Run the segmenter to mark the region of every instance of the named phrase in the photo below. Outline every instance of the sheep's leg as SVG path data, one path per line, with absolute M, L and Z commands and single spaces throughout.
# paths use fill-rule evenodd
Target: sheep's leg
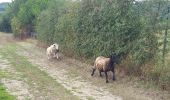
M 115 72 L 116 71 L 112 70 L 113 76 L 112 80 L 115 80 Z
M 102 77 L 101 71 L 99 71 L 100 77 Z
M 52 57 L 53 56 L 49 55 L 49 59 L 52 59 Z
M 56 57 L 57 55 L 57 59 L 59 59 L 59 56 L 57 52 Z
M 53 58 L 53 54 L 50 54 L 49 57 L 49 59 L 52 59 Z
M 94 67 L 91 75 L 92 76 L 93 76 L 96 69 Z
M 57 56 L 54 54 L 53 57 L 54 58 Z
M 47 58 L 50 59 L 49 54 L 47 54 Z
M 106 81 L 107 84 L 108 82 L 108 78 L 107 71 L 105 71 Z

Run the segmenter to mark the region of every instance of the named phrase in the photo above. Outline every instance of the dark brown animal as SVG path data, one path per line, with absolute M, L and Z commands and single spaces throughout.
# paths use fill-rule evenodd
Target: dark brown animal
M 120 57 L 115 54 L 112 55 L 107 58 L 102 56 L 97 57 L 94 63 L 94 68 L 93 68 L 91 76 L 93 76 L 96 69 L 100 70 L 99 71 L 100 76 L 102 76 L 101 72 L 104 72 L 106 77 L 106 83 L 108 83 L 108 77 L 107 73 L 108 71 L 112 71 L 113 75 L 113 78 L 111 79 L 115 80 L 115 67 L 114 67 L 116 62 L 117 65 L 119 62 Z

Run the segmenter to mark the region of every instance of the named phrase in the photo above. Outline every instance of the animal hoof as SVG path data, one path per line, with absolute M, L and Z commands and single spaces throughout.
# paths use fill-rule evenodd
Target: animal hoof
M 106 83 L 109 83 L 107 80 Z
M 90 75 L 93 76 L 93 74 Z

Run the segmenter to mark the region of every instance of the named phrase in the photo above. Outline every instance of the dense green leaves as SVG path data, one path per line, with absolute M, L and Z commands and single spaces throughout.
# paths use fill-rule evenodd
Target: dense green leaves
M 78 13 L 78 20 L 77 29 L 78 35 L 77 42 L 78 40 L 77 48 L 81 49 L 80 50 L 79 52 L 83 52 L 86 56 L 88 52 L 85 50 L 87 47 L 90 52 L 89 57 L 103 55 L 109 55 L 113 52 L 119 53 L 123 53 L 127 54 L 131 48 L 132 43 L 137 39 L 140 34 L 140 25 L 139 18 L 138 18 L 133 10 L 133 0 L 127 2 L 126 0 L 121 2 L 119 2 L 115 0 L 114 2 L 110 3 L 107 1 L 101 1 L 96 3 L 95 1 L 91 0 L 83 0 L 81 6 L 80 10 Z M 84 45 L 79 45 L 79 44 L 83 44 Z
M 11 25 L 10 21 L 10 17 L 8 15 L 4 14 L 5 15 L 0 15 L 0 31 L 7 32 L 11 32 L 11 26 L 10 23 Z
M 26 36 L 30 36 L 32 31 L 33 33 L 35 30 L 35 26 L 37 19 L 39 15 L 42 11 L 43 10 L 47 8 L 48 2 L 50 0 L 16 0 L 14 1 L 9 5 L 9 9 L 8 11 L 10 15 L 9 16 L 11 19 L 12 31 L 13 31 L 15 36 L 17 36 L 25 34 Z M 19 35 L 16 35 L 17 34 Z

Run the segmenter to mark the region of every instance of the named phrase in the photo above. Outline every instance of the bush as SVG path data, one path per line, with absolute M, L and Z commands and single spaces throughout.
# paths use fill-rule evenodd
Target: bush
M 120 2 L 116 0 L 110 3 L 109 1 L 101 1 L 85 0 L 83 1 L 82 1 L 79 9 L 76 28 L 77 34 L 76 42 L 76 46 L 75 46 L 78 53 L 86 56 L 87 57 L 95 57 L 101 55 L 107 56 L 111 54 L 112 52 L 116 52 L 117 54 L 124 53 L 126 56 L 134 47 L 133 45 L 139 40 L 141 32 L 141 26 L 140 19 L 136 15 L 133 9 L 133 0 L 128 2 L 124 1 Z
M 12 30 L 15 37 L 19 37 L 21 32 L 21 24 L 19 20 L 17 19 L 19 18 L 14 17 L 11 21 Z

